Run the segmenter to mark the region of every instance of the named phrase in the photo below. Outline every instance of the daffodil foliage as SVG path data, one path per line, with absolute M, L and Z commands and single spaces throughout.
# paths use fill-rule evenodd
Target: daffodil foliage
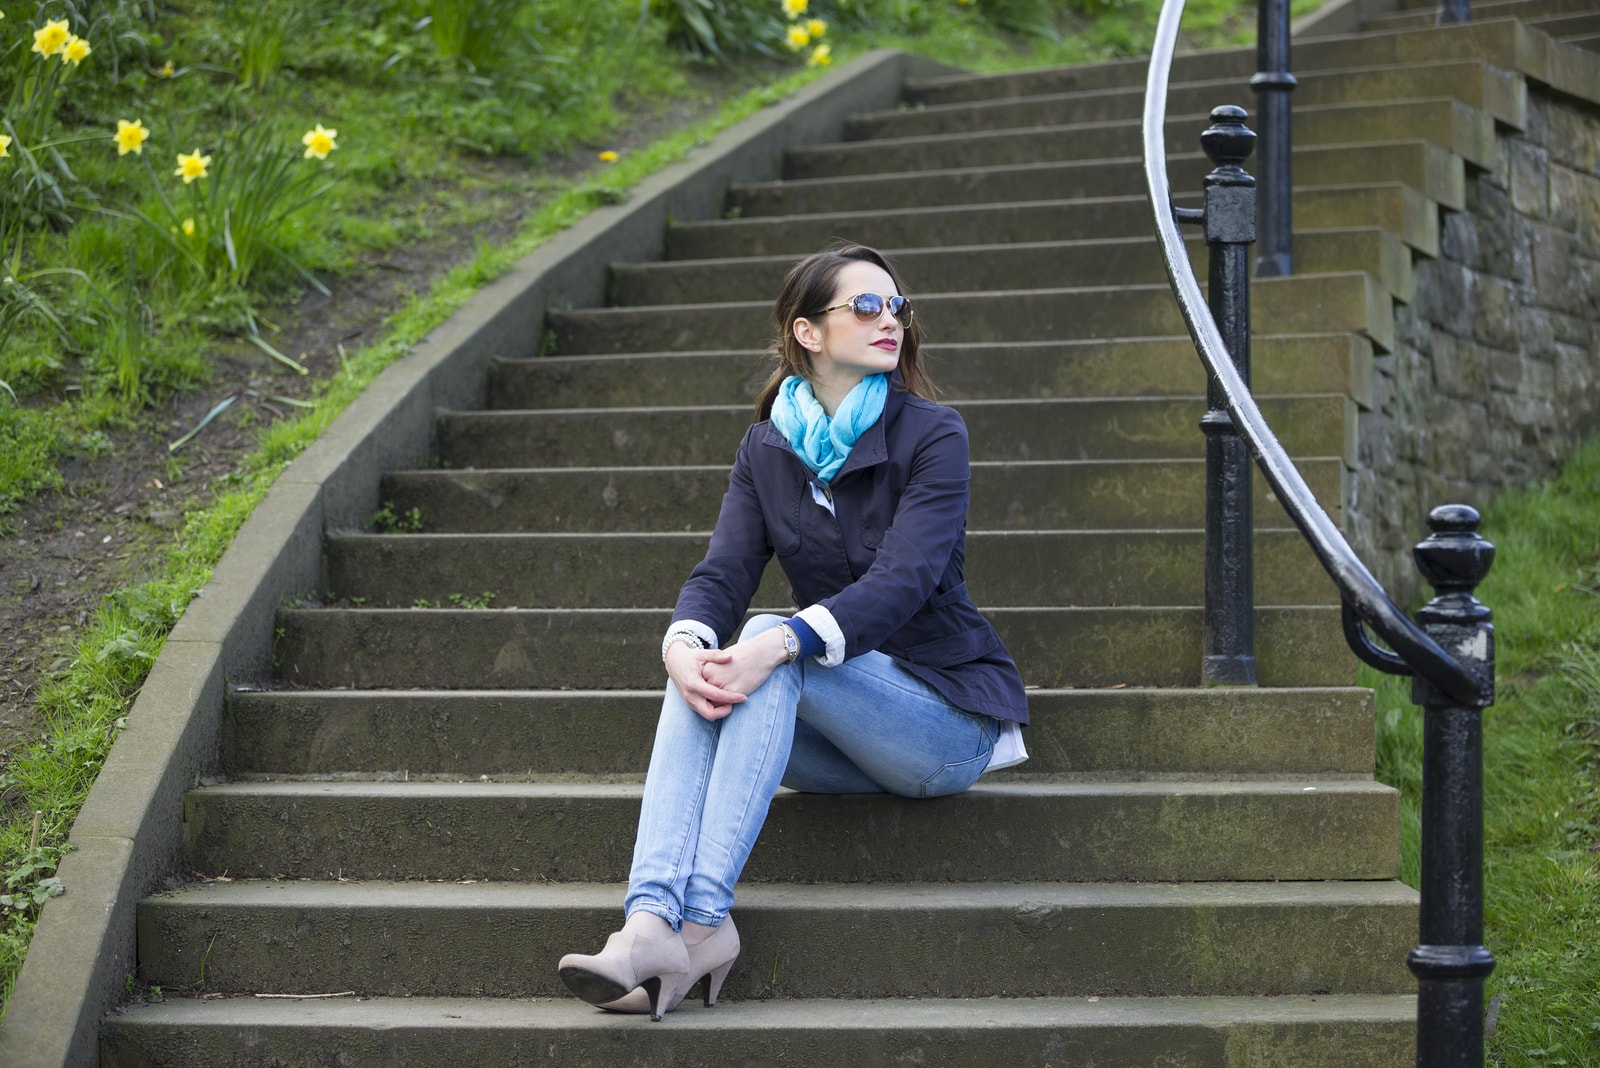
M 176 152 L 172 177 L 182 184 L 171 190 L 149 162 L 141 137 L 140 161 L 159 209 L 149 210 L 131 205 L 108 210 L 143 224 L 148 233 L 167 246 L 202 284 L 220 284 L 241 292 L 247 290 L 260 268 L 271 262 L 283 263 L 315 287 L 322 286 L 296 257 L 283 229 L 289 218 L 333 187 L 333 170 L 327 159 L 338 147 L 338 131 L 317 123 L 297 139 L 267 123 L 232 129 L 221 135 L 214 149 L 195 146 L 191 152 Z M 117 134 L 118 152 L 135 137 L 131 123 Z

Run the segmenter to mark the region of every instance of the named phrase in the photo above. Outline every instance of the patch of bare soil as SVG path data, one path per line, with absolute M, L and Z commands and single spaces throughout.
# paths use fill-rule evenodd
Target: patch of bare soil
M 483 185 L 469 197 L 492 208 L 485 223 L 439 230 L 423 240 L 367 258 L 346 275 L 323 279 L 333 296 L 309 293 L 292 304 L 268 310 L 264 318 L 278 328 L 270 343 L 309 368 L 309 376 L 296 375 L 250 344 L 224 341 L 214 346 L 212 382 L 202 391 L 172 398 L 141 413 L 134 428 L 110 432 L 115 447 L 108 456 L 70 458 L 61 466 L 64 486 L 29 503 L 9 518 L 9 530 L 0 537 L 0 772 L 43 732 L 36 701 L 43 681 L 66 667 L 103 598 L 121 586 L 144 582 L 156 572 L 186 510 L 208 505 L 220 480 L 245 466 L 263 425 L 297 414 L 293 406 L 273 402 L 269 397 L 307 398 L 316 383 L 340 371 L 339 346 L 350 352 L 379 338 L 384 322 L 412 292 L 425 293 L 434 281 L 473 255 L 479 244 L 505 242 L 541 203 L 537 191 L 551 177 L 577 177 L 597 164 L 592 150 L 581 149 L 573 156 L 532 165 L 519 161 L 483 160 L 472 166 Z M 701 83 L 695 100 L 660 112 L 639 110 L 606 144 L 625 152 L 713 114 L 728 94 Z M 176 455 L 167 444 L 194 428 L 215 403 L 232 394 L 241 398 Z

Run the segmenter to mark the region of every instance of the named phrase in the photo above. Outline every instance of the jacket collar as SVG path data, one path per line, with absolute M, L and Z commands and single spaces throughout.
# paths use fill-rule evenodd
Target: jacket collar
M 888 458 L 887 433 L 889 426 L 895 422 L 905 405 L 908 394 L 899 375 L 896 371 L 891 376 L 890 387 L 887 394 L 882 415 L 857 440 L 844 464 L 834 477 L 834 481 L 852 471 L 885 462 Z M 764 444 L 780 447 L 793 453 L 793 449 L 780 431 L 769 423 L 764 439 Z

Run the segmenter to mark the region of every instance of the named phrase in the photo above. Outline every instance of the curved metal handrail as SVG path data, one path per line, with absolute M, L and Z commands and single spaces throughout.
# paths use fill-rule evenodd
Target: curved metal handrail
M 1473 702 L 1481 692 L 1475 676 L 1422 630 L 1390 598 L 1327 515 L 1269 427 L 1235 367 L 1200 288 L 1178 229 L 1178 209 L 1173 206 L 1167 172 L 1164 135 L 1168 81 L 1184 0 L 1165 0 L 1158 24 L 1147 81 L 1142 132 L 1146 180 L 1169 281 L 1204 365 L 1217 381 L 1231 417 L 1267 481 L 1337 587 L 1343 603 L 1346 633 L 1359 658 L 1385 671 L 1415 674 L 1458 701 Z M 1363 622 L 1394 650 L 1393 654 L 1374 648 L 1360 631 Z

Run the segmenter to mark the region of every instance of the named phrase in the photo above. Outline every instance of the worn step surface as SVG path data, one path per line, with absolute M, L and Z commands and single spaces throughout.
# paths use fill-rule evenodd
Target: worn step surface
M 1053 288 L 1078 284 L 1150 284 L 1164 279 L 1164 265 L 1146 237 L 1091 239 L 885 250 L 912 294 Z M 699 302 L 708 296 L 743 297 L 767 285 L 778 288 L 793 260 L 787 256 L 755 256 L 616 265 L 611 269 L 614 306 L 661 305 Z M 1412 258 L 1399 234 L 1373 225 L 1300 231 L 1295 236 L 1295 261 L 1306 275 L 1364 272 L 1378 276 L 1392 295 L 1409 302 L 1414 290 Z M 1420 160 L 1443 159 L 1448 165 L 1457 197 L 1462 187 L 1460 162 L 1421 142 L 1377 147 L 1416 153 Z M 1208 255 L 1201 233 L 1187 234 L 1187 248 L 1198 275 L 1205 277 Z M 1423 174 L 1412 187 L 1424 189 L 1430 180 Z M 1443 204 L 1444 190 L 1428 199 Z M 1026 378 L 1018 380 L 1015 388 L 1028 388 Z
M 284 684 L 308 687 L 430 687 L 460 689 L 565 686 L 581 689 L 651 687 L 663 681 L 657 652 L 671 609 L 301 609 L 283 611 L 275 653 Z M 1202 613 L 1198 606 L 985 608 L 1030 686 L 1191 686 L 1200 683 Z M 1350 685 L 1355 671 L 1340 631 L 1337 606 L 1258 607 L 1255 612 L 1258 676 L 1263 685 Z M 754 605 L 751 610 L 793 611 L 792 604 Z
M 1496 120 L 1521 128 L 1526 119 L 1526 86 L 1521 76 L 1475 58 L 1390 66 L 1302 71 L 1296 64 L 1295 106 L 1314 106 L 1449 97 L 1490 113 Z M 901 136 L 921 129 L 929 120 L 966 111 L 984 121 L 968 123 L 975 129 L 1141 118 L 1144 104 L 1143 83 L 1071 92 L 1045 92 L 1035 95 L 1008 95 L 946 103 L 928 101 L 858 116 L 846 126 L 849 139 Z M 1182 81 L 1168 85 L 1167 110 L 1169 115 L 1203 115 L 1219 104 L 1233 103 L 1257 111 L 1257 98 L 1244 79 L 1231 77 L 1197 81 Z
M 975 123 L 973 129 L 836 143 L 795 150 L 786 156 L 785 179 L 801 179 L 1096 158 L 1136 158 L 1142 154 L 1142 126 L 1132 118 L 1096 122 L 1049 124 L 1023 128 L 995 128 Z M 1450 96 L 1430 99 L 1296 106 L 1291 113 L 1295 146 L 1333 146 L 1388 140 L 1433 140 L 1480 167 L 1492 167 L 1494 160 L 1493 117 Z M 1169 115 L 1165 128 L 1166 149 L 1176 155 L 1192 152 L 1210 117 L 1204 112 L 1193 116 Z
M 1440 27 L 1426 27 L 1301 39 L 1293 43 L 1293 65 L 1297 79 L 1313 72 L 1377 67 L 1394 69 L 1416 64 L 1467 60 L 1484 62 L 1515 72 L 1520 41 L 1516 23 L 1510 19 L 1480 20 L 1471 23 Z M 1073 67 L 1042 68 L 997 74 L 958 74 L 909 81 L 904 94 L 909 103 L 940 103 L 978 101 L 1076 91 L 1143 87 L 1149 70 L 1146 56 Z M 1256 50 L 1252 47 L 1175 55 L 1170 78 L 1173 85 L 1199 81 L 1231 79 L 1243 87 L 1258 70 Z
M 1593 13 L 1593 0 L 1475 0 L 1470 7 L 1474 20 L 1494 19 L 1511 17 L 1529 21 L 1543 17 L 1559 15 Z M 1397 5 L 1401 10 L 1368 18 L 1363 23 L 1368 30 L 1383 31 L 1420 28 L 1434 25 L 1437 19 L 1436 5 L 1428 4 L 1429 10 L 1407 10 L 1424 6 L 1404 0 Z
M 439 419 L 438 440 L 441 464 L 454 468 L 507 468 L 541 466 L 639 466 L 667 456 L 683 464 L 727 463 L 752 423 L 748 405 L 685 408 L 612 408 L 602 422 L 588 409 L 450 412 Z M 1204 411 L 1204 399 L 1160 397 L 966 401 L 953 403 L 969 430 L 971 457 L 976 460 L 1163 459 L 1202 455 L 1204 444 L 1195 427 Z M 1341 394 L 1257 398 L 1290 455 L 1355 457 L 1354 403 Z
M 524 534 L 334 535 L 325 544 L 328 592 L 344 603 L 374 607 L 527 607 L 626 608 L 671 606 L 685 578 L 706 553 L 711 533 L 707 530 L 671 534 Z M 1205 536 L 1202 530 L 1109 530 L 1086 531 L 969 531 L 966 542 L 966 578 L 976 603 L 994 607 L 1044 604 L 1077 605 L 1202 604 Z M 1334 601 L 1337 595 L 1297 529 L 1259 529 L 1254 540 L 1254 587 L 1258 604 L 1309 604 Z M 787 604 L 790 599 L 787 579 L 773 562 L 752 602 L 757 605 Z
M 920 295 L 914 305 L 937 326 L 940 341 L 948 343 L 1057 340 L 1064 338 L 1171 335 L 1186 329 L 1168 286 L 1088 286 Z M 758 347 L 772 334 L 769 302 L 739 301 L 704 305 L 587 309 L 550 313 L 548 320 L 558 354 L 589 354 L 703 350 L 709 338 L 731 345 Z M 1367 334 L 1384 350 L 1393 348 L 1393 311 L 1389 294 L 1365 271 L 1269 279 L 1252 286 L 1252 324 L 1268 335 L 1337 330 Z
M 222 740 L 224 764 L 238 775 L 314 775 L 400 779 L 428 776 L 643 775 L 662 699 L 660 689 L 643 690 L 407 691 L 311 690 L 237 691 L 230 693 Z M 1088 775 L 1200 776 L 1285 774 L 1362 776 L 1373 767 L 1373 708 L 1370 690 L 1339 688 L 1233 689 L 1030 690 L 1029 760 L 1024 765 L 989 773 L 990 780 L 1045 773 Z
M 1143 781 L 1111 780 L 984 781 L 965 793 L 924 803 L 885 795 L 833 796 L 779 792 L 740 883 L 882 882 L 903 883 L 984 881 L 1001 872 L 1018 881 L 1394 879 L 1397 871 L 1397 793 L 1368 779 L 1295 779 Z M 642 787 L 634 782 L 293 782 L 232 782 L 191 791 L 185 801 L 192 860 L 201 873 L 236 877 L 624 882 L 631 859 Z
M 1140 120 L 1145 102 L 1142 85 L 1073 93 L 1048 93 L 886 110 L 857 116 L 846 127 L 847 142 L 955 133 Z M 1460 60 L 1404 67 L 1312 72 L 1300 78 L 1295 87 L 1295 107 L 1329 107 L 1431 98 L 1452 98 L 1509 123 L 1524 115 L 1525 89 L 1519 90 L 1517 76 L 1477 60 Z M 1172 84 L 1167 97 L 1167 113 L 1178 122 L 1205 125 L 1197 119 L 1218 105 L 1233 104 L 1255 111 L 1258 100 L 1248 86 L 1237 79 Z
M 1093 240 L 1148 236 L 1152 223 L 1147 197 L 1142 194 L 938 208 L 880 208 L 792 217 L 751 218 L 676 224 L 667 230 L 667 253 L 670 260 L 783 255 L 796 259 L 814 250 L 819 232 L 888 249 L 1023 242 Z M 1438 254 L 1438 205 L 1417 189 L 1400 182 L 1384 181 L 1368 184 L 1296 187 L 1293 207 L 1295 230 L 1377 225 L 1402 238 L 1407 244 L 1430 257 Z M 1200 192 L 1178 191 L 1173 196 L 1179 206 L 1199 207 Z M 764 343 L 765 335 L 750 343 Z
M 816 1065 L 923 1063 L 947 1066 L 1045 1066 L 1055 1064 L 1181 1064 L 1188 1068 L 1396 1068 L 1411 1063 L 1416 999 L 1403 995 L 1321 995 L 1277 998 L 803 999 L 731 1002 L 706 1010 L 691 1001 L 660 1025 L 641 1017 L 620 1019 L 568 998 L 424 998 L 303 1001 L 175 998 L 108 1021 L 102 1044 L 102 1068 L 230 1064 L 321 1067 L 330 1048 L 351 1068 L 386 1068 L 398 1064 L 514 1064 L 543 1062 L 557 1049 L 563 1065 L 611 1068 L 621 1063 L 678 1066 L 786 1063 Z
M 946 884 L 884 887 L 841 884 L 753 885 L 741 891 L 736 907 L 743 952 L 722 993 L 735 1000 L 759 998 L 777 970 L 784 998 L 1280 995 L 1406 993 L 1415 985 L 1403 963 L 1417 924 L 1415 892 L 1397 882 L 1279 883 Z M 571 945 L 600 944 L 613 928 L 621 887 L 595 884 L 326 882 L 237 881 L 203 884 L 144 901 L 138 915 L 142 943 L 156 950 L 140 959 L 141 978 L 169 989 L 215 988 L 245 993 L 291 991 L 306 975 L 365 996 L 565 996 L 555 964 Z
M 1199 395 L 1205 391 L 1205 373 L 1188 336 L 1125 337 L 928 345 L 922 352 L 946 402 L 1084 397 Z M 771 361 L 761 351 L 720 351 L 503 358 L 490 364 L 491 410 L 680 406 L 722 402 L 750 404 L 770 373 Z M 1350 333 L 1254 334 L 1251 341 L 1252 388 L 1263 395 L 1344 393 L 1368 406 L 1372 398 L 1372 347 L 1369 340 Z M 1382 231 L 1356 231 L 1358 237 Z
M 1120 195 L 1143 182 L 1142 162 L 1137 156 L 1000 165 L 983 164 L 942 169 L 822 177 L 736 186 L 730 190 L 728 218 L 816 214 L 857 209 L 862 203 L 879 203 L 897 208 L 949 206 L 1016 201 L 1067 200 Z M 1444 145 L 1422 138 L 1382 140 L 1355 138 L 1334 146 L 1298 146 L 1293 155 L 1293 173 L 1315 175 L 1319 185 L 1398 181 L 1409 183 L 1446 206 L 1459 210 L 1464 204 L 1463 158 Z M 1168 161 L 1173 188 L 1185 191 L 1199 189 L 1214 165 L 1200 153 L 1183 153 Z M 1145 248 L 1159 260 L 1159 252 L 1146 237 Z
M 459 469 L 391 472 L 381 481 L 380 496 L 396 516 L 413 517 L 422 530 L 433 532 L 505 531 L 630 532 L 689 527 L 702 530 L 714 522 L 728 482 L 727 456 L 718 464 L 688 467 L 608 467 Z M 1203 522 L 1203 459 L 1196 457 L 1165 460 L 975 461 L 968 524 L 973 529 L 1083 528 L 1096 521 L 1121 530 L 1189 526 Z M 1321 506 L 1337 521 L 1342 511 L 1343 463 L 1337 456 L 1308 457 L 1296 461 Z M 1256 525 L 1279 525 L 1285 518 L 1258 471 L 1253 475 Z

